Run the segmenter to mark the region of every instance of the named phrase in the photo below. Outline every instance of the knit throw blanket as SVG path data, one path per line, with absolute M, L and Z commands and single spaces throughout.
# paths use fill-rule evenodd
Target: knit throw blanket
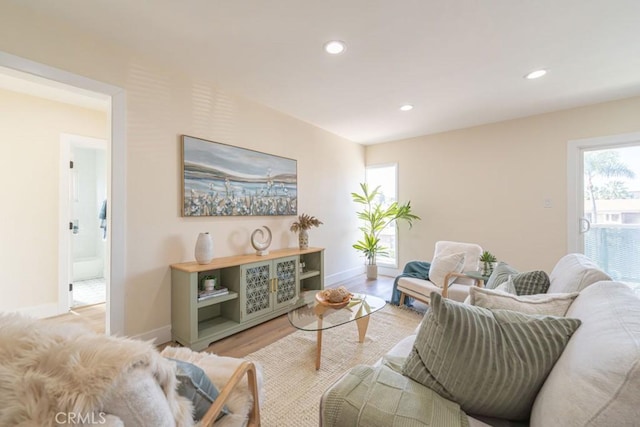
M 150 343 L 123 338 L 100 335 L 73 324 L 60 324 L 36 320 L 14 314 L 0 315 L 0 426 L 49 426 L 94 424 L 122 426 L 123 422 L 118 418 L 103 412 L 105 402 L 118 391 L 120 386 L 132 375 L 155 379 L 167 401 L 144 402 L 150 405 L 162 403 L 167 413 L 166 404 L 174 420 L 168 420 L 170 425 L 183 426 L 193 426 L 190 402 L 179 396 L 176 391 L 175 365 L 161 356 Z

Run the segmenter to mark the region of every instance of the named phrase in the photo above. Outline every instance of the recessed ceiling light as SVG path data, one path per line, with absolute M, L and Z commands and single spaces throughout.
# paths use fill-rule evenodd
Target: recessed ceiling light
M 544 69 L 539 69 L 541 70 L 536 70 L 531 72 L 526 75 L 525 76 L 526 79 L 536 79 L 541 77 L 545 75 L 548 72 Z
M 346 49 L 346 46 L 344 42 L 337 40 L 327 42 L 324 46 L 324 49 L 327 53 L 335 55 L 340 54 Z
M 402 105 L 400 108 L 401 111 L 409 111 L 413 109 L 414 107 L 413 105 L 409 104 L 404 104 L 406 105 Z

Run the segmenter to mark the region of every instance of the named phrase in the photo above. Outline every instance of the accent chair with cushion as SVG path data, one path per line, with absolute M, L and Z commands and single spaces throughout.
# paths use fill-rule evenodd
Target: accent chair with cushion
M 259 394 L 261 387 L 261 370 L 253 362 L 179 348 L 167 347 L 161 355 L 150 342 L 98 334 L 78 324 L 32 319 L 18 314 L 0 314 L 0 426 L 47 426 L 84 424 L 97 424 L 109 427 L 176 427 L 201 426 L 232 427 L 260 425 Z
M 401 294 L 400 306 L 404 303 L 405 295 L 429 304 L 431 292 L 436 292 L 444 297 L 463 302 L 469 294 L 469 288 L 478 282 L 476 280 L 465 276 L 462 272 L 467 271 L 477 271 L 479 266 L 479 259 L 483 250 L 478 244 L 447 241 L 437 241 L 435 247 L 434 255 L 429 272 L 429 280 L 409 277 L 399 277 L 397 289 Z

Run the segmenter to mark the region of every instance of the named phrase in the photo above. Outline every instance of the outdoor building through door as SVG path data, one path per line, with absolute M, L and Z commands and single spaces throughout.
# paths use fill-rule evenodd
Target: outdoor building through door
M 587 147 L 580 150 L 582 185 L 578 187 L 581 194 L 580 200 L 579 221 L 580 251 L 594 261 L 616 281 L 622 281 L 640 285 L 640 142 L 631 145 L 599 147 Z

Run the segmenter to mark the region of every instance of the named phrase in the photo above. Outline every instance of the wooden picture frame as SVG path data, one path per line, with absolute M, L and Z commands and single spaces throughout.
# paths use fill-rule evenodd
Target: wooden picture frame
M 215 216 L 270 216 L 297 215 L 297 160 L 188 136 L 182 135 L 182 215 L 186 217 Z

